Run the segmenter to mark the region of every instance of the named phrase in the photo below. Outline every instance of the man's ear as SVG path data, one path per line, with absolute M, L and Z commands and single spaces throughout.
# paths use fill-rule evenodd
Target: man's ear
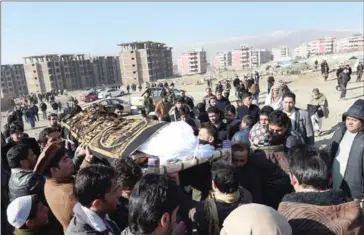
M 96 199 L 92 201 L 91 206 L 91 207 L 96 208 L 100 208 L 101 204 L 101 200 L 100 199 Z
M 296 175 L 295 177 L 291 171 L 289 174 L 289 175 L 292 187 L 293 186 L 297 184 L 298 184 L 298 179 L 297 181 Z
M 33 230 L 35 225 L 34 224 L 32 220 L 26 220 L 25 225 L 26 225 L 28 229 Z
M 213 145 L 213 144 L 215 140 L 216 139 L 212 136 L 211 136 L 207 138 L 209 139 L 208 140 L 209 144 Z
M 169 213 L 164 213 L 162 216 L 160 223 L 162 227 L 167 227 L 169 224 L 171 220 L 171 217 Z

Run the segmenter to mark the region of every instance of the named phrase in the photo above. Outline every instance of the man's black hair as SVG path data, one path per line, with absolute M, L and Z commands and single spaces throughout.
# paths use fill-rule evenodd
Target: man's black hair
M 141 179 L 142 175 L 142 171 L 141 167 L 130 158 L 125 158 L 121 159 L 115 159 L 112 164 L 113 168 L 115 169 L 116 175 L 116 181 L 118 185 L 119 186 L 123 189 L 127 189 L 132 190 L 137 182 Z
M 242 118 L 242 122 L 245 122 L 247 126 L 247 127 L 252 128 L 254 126 L 255 122 L 254 118 L 252 118 L 254 117 L 250 115 L 246 115 Z
M 54 113 L 52 113 L 48 115 L 48 119 L 50 122 L 51 118 L 52 117 L 53 117 L 57 118 L 58 121 L 58 119 L 58 115 Z
M 180 115 L 190 115 L 190 111 L 188 107 L 186 105 L 182 105 L 179 111 L 180 113 Z
M 265 106 L 263 106 L 259 113 L 259 115 L 261 115 L 269 117 L 269 116 L 274 110 L 271 106 L 267 105 Z
M 210 107 L 207 109 L 207 113 L 212 113 L 219 114 L 222 112 L 216 107 Z
M 304 187 L 311 187 L 315 189 L 321 190 L 325 190 L 328 188 L 331 171 L 331 166 L 329 158 L 329 154 L 325 151 L 319 150 L 315 147 L 308 147 L 304 147 L 294 148 L 289 159 L 289 165 L 291 173 L 295 176 L 300 184 Z
M 282 100 L 284 100 L 286 97 L 291 98 L 292 98 L 295 103 L 296 101 L 296 95 L 292 92 L 287 92 L 283 94 Z
M 157 174 L 147 174 L 136 184 L 130 197 L 129 202 L 129 228 L 133 234 L 151 234 L 158 226 L 163 215 L 163 214 L 167 213 L 171 214 L 178 207 L 180 202 L 179 197 L 180 193 L 178 187 L 174 181 L 165 176 Z
M 208 122 L 206 123 L 202 123 L 200 129 L 206 129 L 209 135 L 214 137 L 215 140 L 219 139 L 218 138 L 218 130 L 212 123 Z
M 28 145 L 22 144 L 18 144 L 9 149 L 8 153 L 7 151 L 7 155 L 6 155 L 9 166 L 11 169 L 16 168 L 20 168 L 20 163 L 23 159 L 24 160 L 28 159 L 29 151 L 30 147 Z
M 289 117 L 284 112 L 279 110 L 274 110 L 269 116 L 269 124 L 276 125 L 282 127 L 284 127 L 283 126 L 288 128 L 290 125 L 291 121 Z
M 40 144 L 47 144 L 48 140 L 48 136 L 52 133 L 57 132 L 59 132 L 59 130 L 55 128 L 52 127 L 48 127 L 44 129 L 39 133 L 39 137 L 38 142 Z
M 205 104 L 201 102 L 202 103 L 198 103 L 195 107 L 196 111 L 198 111 L 200 113 L 204 113 L 206 110 L 206 105 Z
M 225 113 L 232 112 L 230 113 L 236 114 L 236 110 L 234 106 L 232 105 L 228 105 L 225 109 Z
M 13 122 L 12 124 L 11 122 L 9 129 L 9 133 L 12 134 L 19 132 L 24 132 L 24 128 L 21 124 L 17 122 Z
M 48 166 L 45 170 L 43 174 L 44 176 L 49 177 L 51 176 L 51 168 L 60 168 L 59 165 L 60 162 L 65 155 L 66 154 L 67 154 L 64 148 L 60 148 L 55 154 L 55 155 L 50 161 Z
M 176 102 L 176 103 L 180 103 L 184 104 L 185 102 L 184 98 L 181 97 L 177 99 Z
M 235 192 L 238 190 L 239 184 L 237 178 L 236 172 L 234 171 L 234 167 L 230 164 L 223 162 L 219 161 L 213 163 L 211 169 L 212 179 L 216 186 L 219 191 L 226 194 L 230 194 Z
M 81 205 L 86 206 L 84 207 L 90 208 L 93 201 L 97 199 L 104 199 L 106 193 L 110 192 L 112 185 L 112 183 L 115 178 L 116 174 L 113 168 L 108 166 L 100 165 L 91 165 L 91 166 L 81 169 L 76 176 L 74 186 L 74 193 L 75 197 Z
M 120 110 L 124 110 L 124 107 L 120 104 L 115 104 L 114 106 L 114 110 L 119 109 Z

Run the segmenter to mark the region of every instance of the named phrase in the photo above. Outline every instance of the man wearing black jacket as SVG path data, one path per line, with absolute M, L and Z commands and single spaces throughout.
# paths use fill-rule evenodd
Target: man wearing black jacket
M 223 140 L 227 140 L 227 136 L 226 125 L 222 120 L 221 114 L 220 110 L 216 107 L 210 107 L 207 111 L 209 118 L 210 122 L 217 128 L 218 132 L 218 138 L 221 143 Z
M 347 112 L 343 114 L 343 118 L 344 122 L 339 124 L 339 128 L 335 132 L 332 138 L 332 143 L 330 147 L 331 157 L 333 164 L 333 189 L 342 189 L 350 196 L 355 199 L 364 200 L 364 183 L 363 172 L 364 166 L 363 162 L 364 150 L 363 146 L 364 140 L 364 99 L 358 99 L 348 110 Z
M 244 92 L 242 95 L 242 105 L 237 108 L 237 118 L 241 120 L 246 115 L 251 115 L 255 121 L 255 124 L 259 119 L 259 114 L 260 108 L 256 105 L 252 104 L 252 94 L 249 92 Z
M 11 148 L 6 155 L 9 166 L 11 169 L 11 176 L 9 182 L 9 196 L 11 201 L 19 197 L 33 194 L 37 194 L 41 199 L 42 202 L 46 204 L 44 193 L 44 186 L 45 180 L 42 175 L 37 174 L 33 172 L 33 170 L 37 160 L 37 156 L 33 152 L 30 147 L 24 144 L 18 144 Z

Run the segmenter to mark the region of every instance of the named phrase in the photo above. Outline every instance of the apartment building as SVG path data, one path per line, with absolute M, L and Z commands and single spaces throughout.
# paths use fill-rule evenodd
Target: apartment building
M 273 61 L 277 62 L 278 61 L 282 60 L 284 58 L 291 57 L 291 49 L 287 46 L 281 46 L 277 48 L 272 48 L 271 52 L 273 56 Z
M 304 43 L 295 48 L 293 54 L 292 52 L 292 57 L 295 58 L 308 58 L 309 54 L 308 48 L 308 44 L 306 43 Z
M 28 92 L 24 70 L 24 66 L 21 64 L 15 64 L 11 65 L 1 65 L 1 98 L 7 97 L 12 98 L 21 97 L 29 94 L 28 93 Z
M 229 50 L 229 52 L 218 52 L 215 56 L 215 69 L 224 70 L 228 67 L 232 66 L 232 54 Z
M 364 35 L 357 35 L 350 37 L 346 38 L 338 39 L 336 43 L 335 50 L 336 53 L 340 53 L 347 52 L 355 51 L 364 50 Z
M 234 49 L 232 52 L 232 67 L 235 69 L 239 69 L 250 68 L 251 66 L 251 47 L 247 45 L 243 45 L 238 49 Z
M 307 48 L 309 55 L 319 55 L 332 54 L 335 52 L 336 38 L 334 37 L 324 37 L 326 38 L 321 38 L 307 43 Z
M 122 81 L 121 82 L 121 77 L 120 64 L 119 57 L 115 56 L 98 56 L 94 57 L 89 58 L 91 62 L 94 76 L 93 76 L 95 81 L 94 82 L 98 85 L 104 84 L 113 85 L 120 85 Z
M 207 72 L 207 66 L 206 51 L 202 48 L 198 48 L 200 49 L 194 49 L 191 51 L 182 54 L 178 61 L 179 65 L 179 72 L 182 76 L 187 75 L 199 74 L 203 74 Z
M 146 82 L 151 82 L 172 77 L 173 75 L 172 48 L 167 46 L 163 43 L 156 42 L 150 41 L 143 41 L 139 42 L 135 42 L 118 44 L 121 48 L 120 57 L 119 55 L 121 74 L 123 84 L 130 84 L 134 83 L 138 84 L 142 84 Z
M 252 68 L 254 67 L 258 67 L 265 63 L 269 62 L 272 58 L 272 52 L 266 49 L 251 49 L 250 53 L 251 61 L 250 67 Z
M 109 57 L 100 56 L 94 57 L 90 57 L 83 54 L 53 54 L 49 55 L 42 55 L 26 57 L 24 59 L 25 61 L 24 68 L 27 86 L 30 93 L 42 93 L 49 92 L 53 90 L 70 90 L 85 89 L 102 85 L 112 85 L 121 83 L 119 61 L 118 57 L 109 56 Z

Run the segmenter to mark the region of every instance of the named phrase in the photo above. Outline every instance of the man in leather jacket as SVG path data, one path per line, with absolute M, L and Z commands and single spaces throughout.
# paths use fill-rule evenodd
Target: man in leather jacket
M 14 146 L 8 151 L 7 156 L 8 163 L 11 170 L 11 174 L 9 182 L 9 192 L 10 202 L 16 198 L 23 196 L 34 194 L 38 195 L 41 201 L 46 204 L 44 193 L 44 186 L 45 180 L 42 175 L 33 172 L 33 170 L 37 160 L 37 157 L 29 146 L 24 144 L 19 144 Z

